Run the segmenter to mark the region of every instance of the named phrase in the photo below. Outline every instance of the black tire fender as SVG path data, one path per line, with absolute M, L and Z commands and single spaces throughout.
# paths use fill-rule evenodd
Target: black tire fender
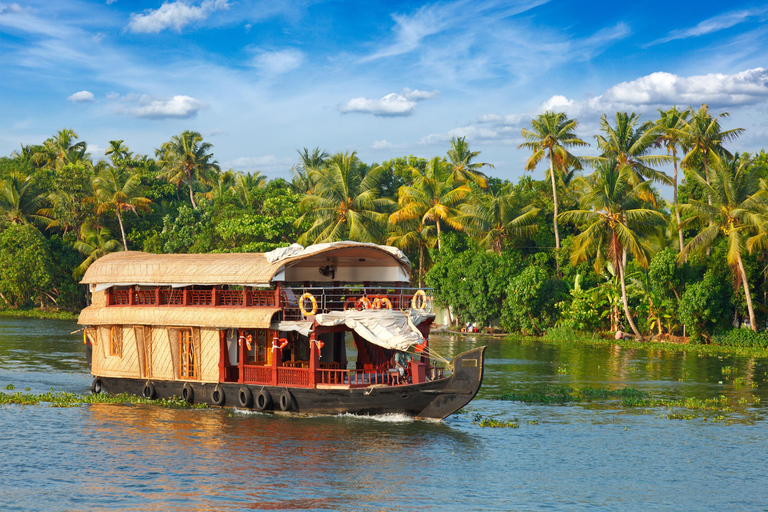
M 217 385 L 211 392 L 211 403 L 217 406 L 223 406 L 226 400 L 224 391 L 221 387 Z
M 182 389 L 181 396 L 182 400 L 191 405 L 194 401 L 194 391 L 190 383 L 185 383 Z
M 289 390 L 284 390 L 281 394 L 279 400 L 279 406 L 281 411 L 290 411 L 293 407 L 293 396 Z
M 97 377 L 93 381 L 91 386 L 91 390 L 93 394 L 99 394 L 105 391 L 104 385 L 102 379 Z
M 155 385 L 151 381 L 147 381 L 144 386 L 142 392 L 142 397 L 153 400 L 157 398 L 157 394 Z
M 243 386 L 239 389 L 238 396 L 238 402 L 241 407 L 246 408 L 250 408 L 253 403 L 253 397 L 252 393 L 248 387 Z
M 255 402 L 255 406 L 259 411 L 263 411 L 268 410 L 272 408 L 272 399 L 270 393 L 266 389 L 262 389 L 256 397 Z

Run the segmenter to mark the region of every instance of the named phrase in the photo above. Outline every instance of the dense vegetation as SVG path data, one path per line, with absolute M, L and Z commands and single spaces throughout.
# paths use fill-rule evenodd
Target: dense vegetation
M 360 161 L 355 152 L 330 155 L 320 149 L 302 149 L 291 181 L 222 170 L 214 158 L 213 147 L 196 132 L 185 131 L 159 146 L 153 157 L 133 154 L 122 140 L 112 141 L 104 156 L 94 159 L 72 130 L 64 129 L 39 145 L 25 146 L 0 162 L 0 302 L 5 308 L 48 307 L 76 311 L 86 305 L 86 292 L 77 281 L 96 258 L 116 250 L 141 250 L 157 253 L 266 251 L 298 241 L 305 244 L 346 239 L 389 244 L 402 248 L 413 262 L 413 284 L 431 286 L 456 323 L 499 324 L 508 331 L 539 335 L 553 329 L 583 331 L 629 331 L 636 337 L 679 335 L 740 346 L 766 343 L 762 335 L 728 331 L 734 327 L 749 327 L 757 333 L 768 321 L 768 269 L 765 248 L 768 243 L 768 154 L 731 154 L 726 146 L 743 131 L 721 127 L 727 113 L 714 114 L 704 107 L 659 111 L 659 119 L 642 122 L 634 112 L 602 116 L 600 133 L 593 136 L 600 156 L 579 156 L 576 149 L 590 145 L 578 132 L 578 122 L 558 112 L 544 112 L 521 132 L 525 141 L 518 149 L 529 154 L 525 170 L 543 169 L 540 175 L 525 175 L 515 183 L 486 176 L 478 151 L 471 151 L 466 138 L 453 138 L 445 156 L 426 159 L 408 156 L 370 165 Z M 672 185 L 673 201 L 662 199 L 655 184 Z

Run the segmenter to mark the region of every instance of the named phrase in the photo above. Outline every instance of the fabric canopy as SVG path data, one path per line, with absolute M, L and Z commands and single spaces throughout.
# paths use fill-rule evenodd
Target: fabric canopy
M 340 241 L 328 243 L 318 244 L 306 247 L 306 248 L 299 244 L 293 244 L 288 247 L 280 248 L 263 254 L 269 263 L 274 264 L 290 258 L 305 257 L 317 253 L 324 252 L 330 249 L 339 249 L 347 247 L 370 247 L 385 251 L 397 259 L 402 264 L 410 268 L 410 262 L 406 255 L 400 250 L 394 247 L 379 245 L 371 243 L 347 241 Z
M 366 340 L 383 348 L 405 351 L 410 347 L 421 343 L 425 340 L 417 326 L 431 315 L 423 311 L 413 310 L 403 311 L 384 309 L 380 310 L 349 310 L 316 315 L 316 322 L 322 326 L 335 326 L 344 324 Z

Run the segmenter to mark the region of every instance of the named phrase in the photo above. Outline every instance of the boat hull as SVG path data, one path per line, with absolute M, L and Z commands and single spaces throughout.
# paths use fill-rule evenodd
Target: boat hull
M 284 387 L 234 383 L 204 383 L 189 381 L 171 381 L 105 377 L 95 376 L 99 381 L 100 390 L 111 394 L 124 393 L 139 395 L 145 394 L 145 387 L 150 381 L 155 398 L 166 398 L 186 396 L 190 402 L 260 410 L 267 412 L 278 411 L 303 414 L 337 415 L 347 413 L 365 415 L 403 414 L 420 419 L 442 419 L 463 407 L 476 396 L 482 382 L 484 366 L 483 354 L 485 346 L 457 355 L 451 362 L 454 371 L 450 377 L 423 383 L 397 386 L 375 385 L 362 388 L 353 388 L 342 386 L 328 386 L 312 388 Z

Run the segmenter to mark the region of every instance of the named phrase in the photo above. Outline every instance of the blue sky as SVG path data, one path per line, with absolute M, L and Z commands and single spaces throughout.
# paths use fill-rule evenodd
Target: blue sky
M 706 103 L 717 111 L 731 112 L 725 128 L 746 127 L 746 135 L 728 147 L 734 150 L 758 150 L 768 145 L 768 6 L 759 2 L 594 2 L 529 0 L 507 1 L 388 2 L 204 0 L 159 2 L 126 0 L 46 2 L 0 3 L 0 155 L 8 155 L 22 144 L 40 143 L 63 127 L 75 129 L 95 157 L 102 157 L 109 140 L 122 139 L 135 152 L 153 155 L 155 148 L 186 128 L 201 132 L 214 146 L 214 156 L 223 167 L 287 178 L 298 148 L 319 146 L 330 152 L 354 150 L 368 163 L 410 154 L 426 157 L 445 154 L 451 136 L 466 136 L 472 148 L 482 151 L 481 160 L 495 164 L 492 175 L 517 180 L 527 154 L 515 147 L 521 142 L 520 129 L 546 108 L 564 111 L 581 122 L 577 133 L 593 145 L 582 153 L 592 155 L 600 114 L 634 110 L 651 120 L 659 107 Z

